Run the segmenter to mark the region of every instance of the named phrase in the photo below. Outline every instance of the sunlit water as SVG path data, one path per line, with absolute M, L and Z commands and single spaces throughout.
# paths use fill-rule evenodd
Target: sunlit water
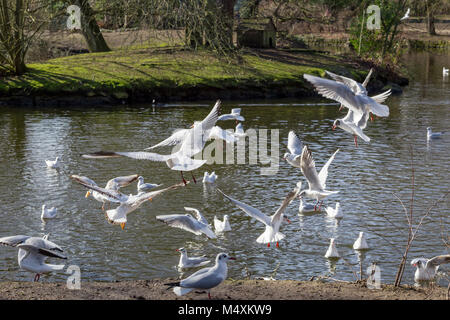
M 353 280 L 359 269 L 358 260 L 362 258 L 364 271 L 374 261 L 381 269 L 381 281 L 387 283 L 393 281 L 406 242 L 407 226 L 402 206 L 392 193 L 397 194 L 409 209 L 411 193 L 411 148 L 415 173 L 414 222 L 418 222 L 427 209 L 449 189 L 449 163 L 450 134 L 427 145 L 425 128 L 430 126 L 437 131 L 447 130 L 450 117 L 450 79 L 442 77 L 442 66 L 450 66 L 450 55 L 415 54 L 406 57 L 412 79 L 402 95 L 389 97 L 390 116 L 370 122 L 365 132 L 373 141 L 354 146 L 353 137 L 340 129 L 332 131 L 333 119 L 344 116 L 331 101 L 307 100 L 294 100 L 223 102 L 224 113 L 240 105 L 246 129 L 278 129 L 280 135 L 279 164 L 275 175 L 261 175 L 262 164 L 233 164 L 205 165 L 194 173 L 200 182 L 175 191 L 171 191 L 147 203 L 130 215 L 125 230 L 106 221 L 97 201 L 84 198 L 85 189 L 68 179 L 70 174 L 86 175 L 103 185 L 112 177 L 139 173 L 148 182 L 169 185 L 180 181 L 179 173 L 168 169 L 165 164 L 123 158 L 99 160 L 82 159 L 79 154 L 100 150 L 130 151 L 141 150 L 166 138 L 177 128 L 185 128 L 206 116 L 215 101 L 173 105 L 153 110 L 151 106 L 121 106 L 61 109 L 4 108 L 0 111 L 1 153 L 0 194 L 1 212 L 0 237 L 21 234 L 40 236 L 49 233 L 50 239 L 63 247 L 68 257 L 66 265 L 80 265 L 82 281 L 144 279 L 179 276 L 176 266 L 179 258 L 175 248 L 186 247 L 190 255 L 206 255 L 213 259 L 218 252 L 229 252 L 239 260 L 229 263 L 229 276 L 236 279 L 252 276 L 270 276 L 276 268 L 275 278 L 306 280 L 314 276 L 330 275 L 338 279 Z M 255 240 L 265 229 L 261 223 L 247 216 L 222 196 L 216 189 L 272 215 L 285 197 L 300 179 L 307 186 L 301 172 L 282 160 L 289 130 L 294 130 L 311 149 L 319 169 L 338 147 L 339 151 L 330 168 L 326 188 L 340 191 L 339 195 L 326 199 L 324 205 L 334 206 L 339 200 L 345 216 L 339 223 L 323 214 L 298 216 L 298 200 L 293 201 L 286 211 L 292 224 L 283 224 L 281 230 L 286 236 L 278 248 L 258 244 Z M 423 224 L 410 252 L 403 283 L 413 283 L 414 268 L 408 264 L 413 257 L 430 257 L 447 253 L 444 242 L 448 242 L 449 202 L 448 198 L 436 206 Z M 198 208 L 212 224 L 214 216 L 230 215 L 232 231 L 212 240 L 170 227 L 154 219 L 157 214 L 184 213 L 184 206 Z M 16 248 L 2 247 L 0 251 L 0 280 L 32 280 L 33 274 L 18 269 Z M 365 231 L 371 249 L 360 258 L 351 247 L 360 231 Z M 324 258 L 331 237 L 336 238 L 338 249 L 343 258 L 333 264 Z M 41 204 L 58 207 L 59 217 L 44 224 L 40 221 Z M 206 187 L 200 181 L 204 171 L 215 171 L 218 175 L 216 186 Z M 59 171 L 46 168 L 44 159 L 52 159 L 61 155 L 62 167 Z M 67 275 L 62 272 L 44 276 L 43 281 L 65 281 Z M 136 193 L 136 183 L 122 190 L 126 193 Z M 218 123 L 223 128 L 234 128 L 234 121 Z M 171 149 L 161 149 L 160 153 L 168 153 Z

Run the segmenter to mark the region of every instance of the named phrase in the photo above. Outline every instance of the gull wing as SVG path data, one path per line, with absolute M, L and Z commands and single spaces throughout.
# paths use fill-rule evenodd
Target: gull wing
M 434 257 L 427 261 L 426 267 L 436 267 L 442 264 L 446 264 L 450 263 L 450 254 L 446 255 L 442 255 Z
M 188 207 L 184 207 L 185 211 L 189 212 L 193 212 L 196 217 L 198 221 L 207 225 L 209 224 L 208 222 L 200 212 L 199 210 L 194 208 Z
M 328 75 L 336 81 L 342 83 L 351 89 L 351 91 L 355 94 L 362 94 L 367 95 L 367 91 L 363 85 L 354 80 L 353 79 L 338 75 L 328 71 L 325 71 Z
M 220 139 L 225 141 L 228 143 L 234 143 L 236 140 L 235 136 L 231 133 L 225 130 L 224 130 L 218 126 L 215 126 L 209 131 L 208 140 L 216 139 Z
M 272 224 L 275 220 L 279 220 L 281 217 L 281 216 L 287 207 L 298 194 L 299 194 L 300 190 L 301 189 L 297 188 L 290 192 L 289 193 L 283 201 L 280 206 L 275 213 L 271 216 L 271 220 Z
M 353 91 L 346 85 L 340 82 L 335 81 L 313 76 L 312 75 L 304 74 L 305 79 L 312 83 L 318 93 L 326 98 L 334 100 L 340 103 L 344 106 L 350 109 L 355 112 L 355 115 L 358 120 L 362 115 L 363 111 L 363 107 Z
M 305 147 L 304 145 L 302 152 L 301 157 L 300 167 L 303 174 L 307 180 L 309 185 L 310 190 L 322 190 L 323 188 L 316 170 L 314 158 L 313 160 L 311 152 L 306 145 Z
M 32 237 L 24 235 L 15 235 L 17 236 L 12 236 L 0 238 L 0 244 L 3 245 L 15 247 L 24 242 L 28 239 Z
M 83 158 L 92 159 L 114 158 L 123 156 L 139 160 L 147 160 L 161 162 L 167 161 L 172 155 L 162 155 L 155 153 L 139 151 L 141 152 L 114 152 L 104 151 L 100 151 L 96 152 L 82 155 Z
M 36 254 L 40 254 L 48 257 L 52 257 L 64 259 L 68 259 L 66 257 L 60 253 L 51 249 L 48 249 L 37 246 L 30 244 L 23 243 L 16 246 L 19 248 Z
M 148 150 L 164 146 L 173 146 L 178 144 L 182 142 L 187 135 L 190 129 L 180 129 L 175 131 L 172 135 L 159 143 L 153 146 L 147 148 L 144 150 Z
M 319 173 L 318 176 L 320 183 L 324 190 L 326 187 L 326 181 L 328 174 L 328 168 L 331 163 L 334 159 L 335 156 L 339 150 L 340 149 L 337 149 L 334 154 L 333 154 L 322 168 Z
M 75 175 L 71 175 L 70 178 L 72 179 L 76 182 L 89 189 L 94 190 L 100 193 L 101 194 L 118 201 L 118 202 L 122 202 L 126 200 L 127 196 L 121 193 L 114 190 L 111 190 L 99 187 L 100 186 L 90 184 L 86 182 L 85 177 Z
M 212 272 L 213 268 L 207 268 L 200 270 L 180 282 L 180 285 L 185 288 L 204 289 L 209 289 L 214 287 L 220 284 L 224 279 L 223 274 L 216 272 Z
M 371 97 L 374 101 L 380 104 L 382 104 L 391 94 L 391 89 L 388 90 L 380 94 Z
M 291 154 L 298 155 L 300 155 L 302 151 L 302 142 L 294 132 L 295 131 L 290 131 L 288 135 L 288 148 Z
M 108 189 L 117 191 L 122 187 L 128 186 L 131 183 L 137 180 L 139 176 L 138 174 L 133 174 L 135 175 L 123 176 L 114 178 L 109 180 L 106 185 L 105 189 Z
M 216 189 L 224 196 L 231 201 L 242 210 L 250 216 L 263 223 L 266 225 L 270 225 L 271 221 L 271 218 L 263 213 L 259 210 L 249 205 L 243 203 L 230 197 L 224 193 L 219 189 Z

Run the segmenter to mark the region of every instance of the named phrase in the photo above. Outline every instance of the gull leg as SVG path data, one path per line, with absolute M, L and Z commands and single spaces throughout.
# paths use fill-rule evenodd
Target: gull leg
M 354 138 L 355 146 L 358 147 L 357 142 L 357 137 L 355 134 Z
M 182 180 L 185 186 L 187 183 L 183 176 L 183 172 L 181 171 L 180 170 Z
M 319 205 L 318 211 L 319 210 L 320 211 L 321 206 L 323 203 L 323 201 L 321 201 Z
M 196 180 L 192 172 L 191 173 L 194 183 L 196 183 Z
M 270 241 L 267 245 L 267 247 L 270 247 Z
M 209 290 L 208 293 L 208 297 L 211 301 L 211 296 Z
M 36 274 L 34 278 L 34 282 L 38 282 L 40 278 L 40 274 Z
M 276 245 L 276 247 L 279 248 L 279 242 L 277 240 Z
M 314 206 L 314 211 L 317 211 L 317 206 L 319 203 L 318 199 L 316 203 Z
M 105 202 L 103 202 L 102 207 L 101 208 L 103 212 L 104 210 Z
M 374 121 L 373 114 L 370 114 L 370 118 L 372 122 Z

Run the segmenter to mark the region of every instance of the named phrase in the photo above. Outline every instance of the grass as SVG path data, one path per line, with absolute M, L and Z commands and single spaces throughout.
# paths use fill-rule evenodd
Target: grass
M 248 85 L 259 85 L 264 86 L 289 84 L 294 85 L 304 85 L 303 73 L 308 73 L 324 76 L 324 70 L 343 71 L 360 79 L 366 75 L 367 71 L 358 71 L 354 64 L 340 57 L 307 50 L 282 51 L 278 50 L 248 50 L 243 53 L 239 62 L 232 60 L 220 59 L 210 51 L 203 50 L 197 51 L 185 50 L 181 48 L 137 48 L 115 50 L 111 52 L 82 54 L 49 60 L 44 63 L 35 63 L 27 65 L 29 71 L 20 77 L 0 77 L 0 95 L 66 94 L 77 92 L 84 92 L 88 94 L 108 93 L 133 90 L 146 90 L 191 88 L 195 87 L 232 88 Z

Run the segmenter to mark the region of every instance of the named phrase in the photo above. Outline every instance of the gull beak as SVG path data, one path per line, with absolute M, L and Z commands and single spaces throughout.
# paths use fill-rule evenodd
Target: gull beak
M 175 251 L 179 252 L 179 249 L 175 249 Z
M 418 264 L 413 264 L 414 267 L 418 266 L 416 265 Z
M 147 199 L 151 202 L 152 200 L 152 198 Z
M 332 130 L 335 130 L 336 129 L 336 125 L 333 125 L 332 128 Z
M 229 260 L 236 260 L 236 258 L 234 257 L 229 257 Z
M 85 197 L 86 198 L 87 198 L 91 195 L 91 191 L 90 190 L 86 192 Z
M 125 227 L 125 223 L 120 223 L 120 225 L 122 229 L 123 231 Z
M 190 128 L 194 128 L 194 124 L 193 123 L 190 127 Z

